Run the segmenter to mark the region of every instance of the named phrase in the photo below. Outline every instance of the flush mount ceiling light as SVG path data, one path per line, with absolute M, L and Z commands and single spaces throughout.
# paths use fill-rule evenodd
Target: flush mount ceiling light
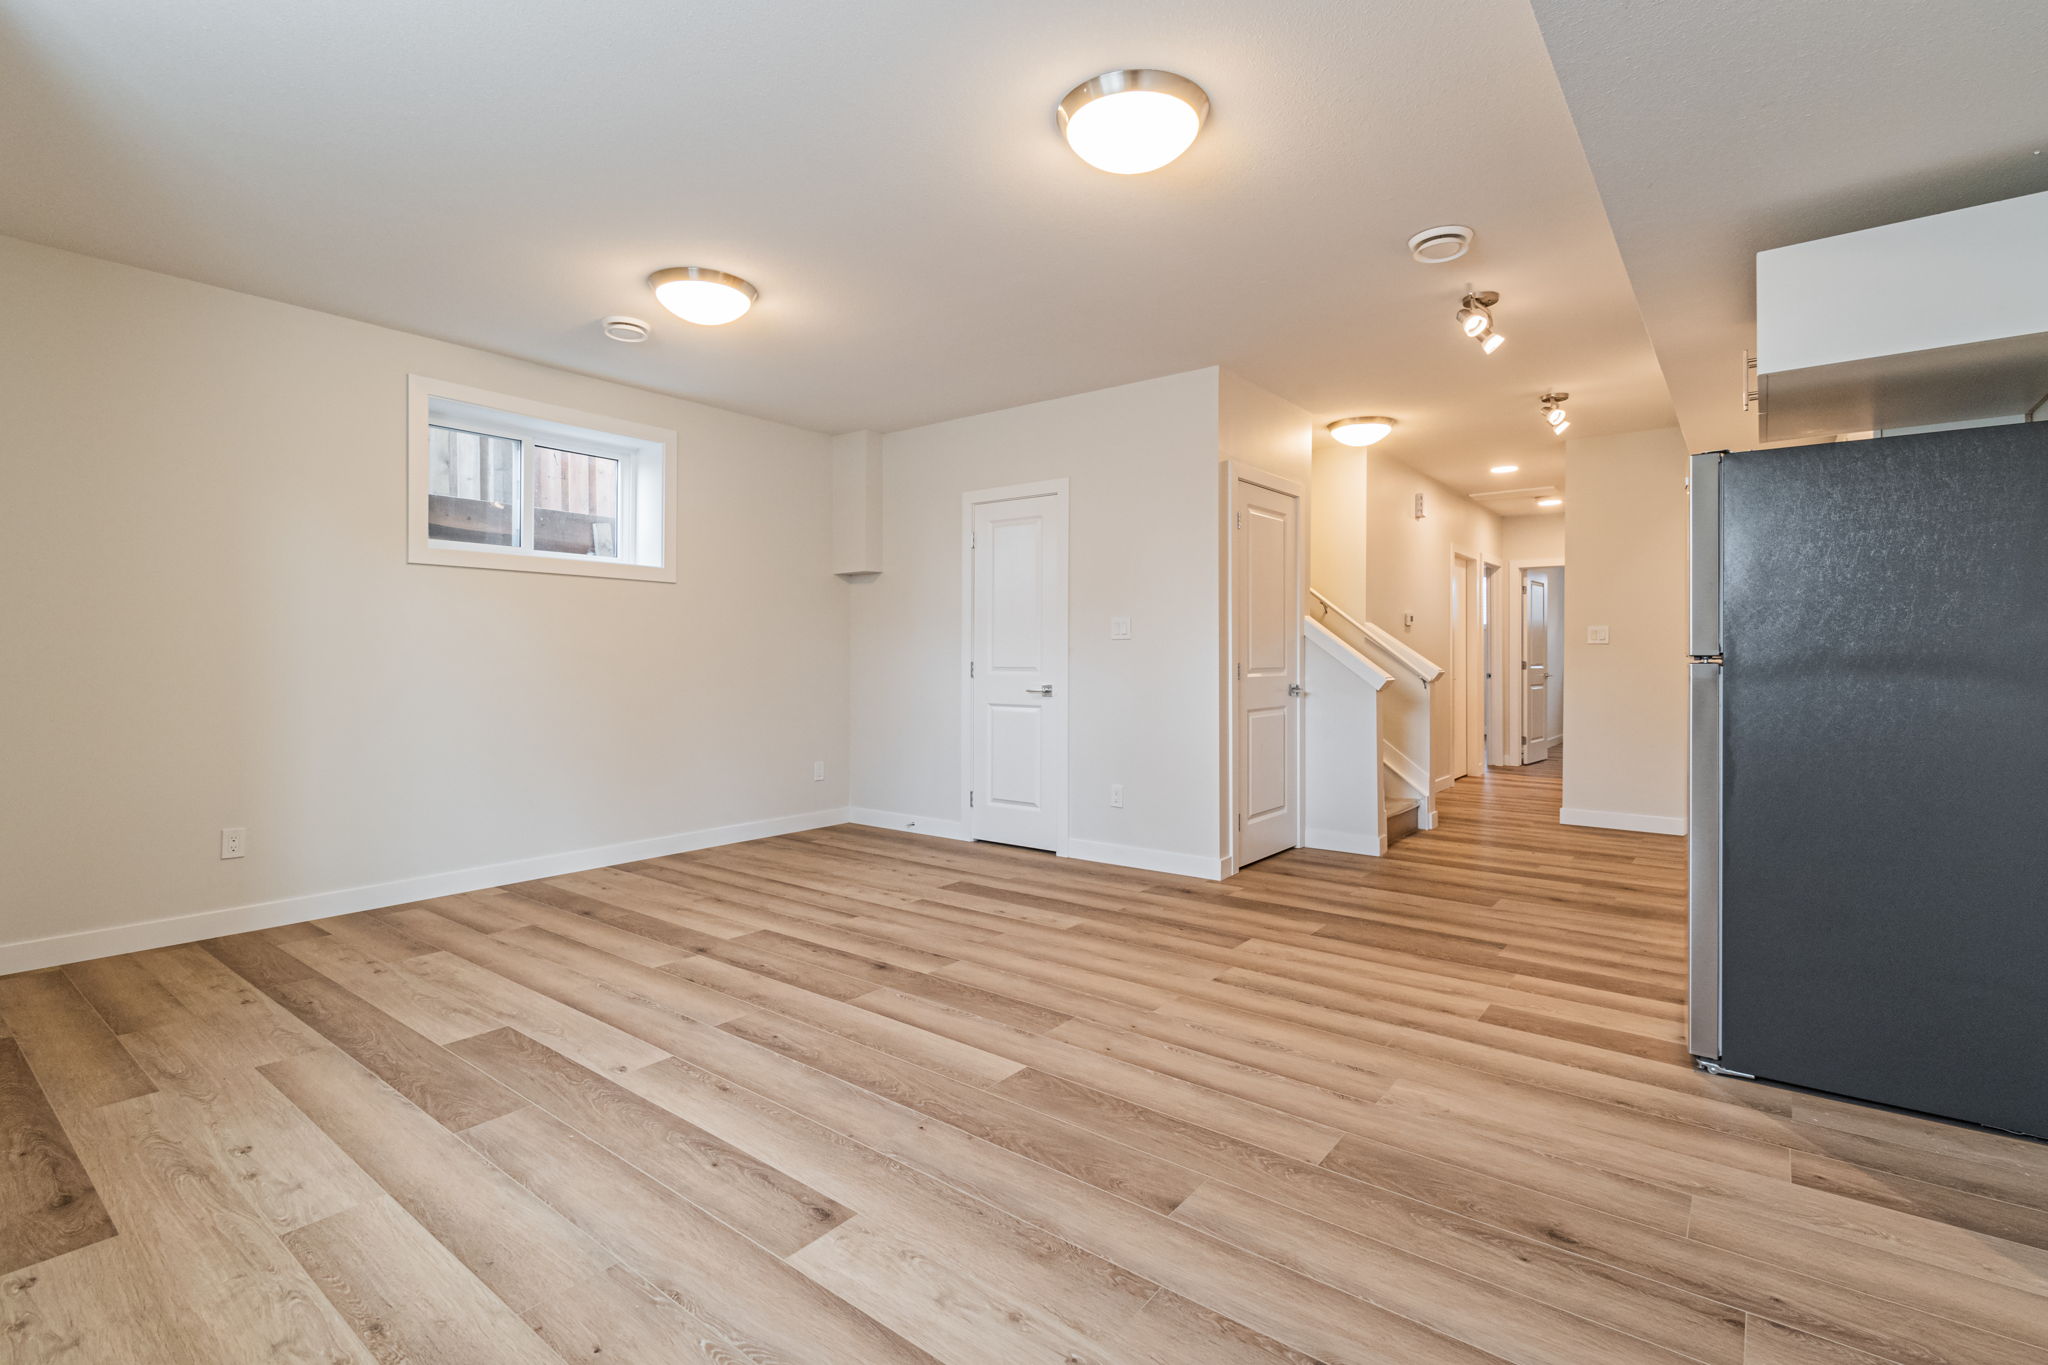
M 612 315 L 604 318 L 601 325 L 604 335 L 616 341 L 636 344 L 646 341 L 651 334 L 651 326 L 643 320 L 625 315 Z
M 1429 264 L 1447 263 L 1460 258 L 1469 250 L 1474 236 L 1473 228 L 1452 225 L 1426 229 L 1410 238 L 1407 245 L 1412 258 L 1418 263 Z
M 1504 335 L 1496 330 L 1490 309 L 1499 302 L 1499 293 L 1492 291 L 1470 291 L 1464 297 L 1456 319 L 1464 335 L 1478 342 L 1484 354 L 1493 354 L 1504 342 Z
M 1562 506 L 1564 500 L 1560 497 L 1549 497 L 1537 499 L 1536 506 L 1545 508 Z
M 1542 410 L 1545 420 L 1555 434 L 1562 435 L 1570 425 L 1563 404 L 1571 395 L 1560 391 L 1552 391 L 1542 396 L 1540 400 Z
M 1071 149 L 1087 163 L 1106 172 L 1128 175 L 1153 171 L 1175 160 L 1192 144 L 1202 127 L 1210 107 L 1207 95 L 1196 83 L 1173 73 L 1143 68 L 1106 72 L 1074 88 L 1057 106 L 1058 124 Z
M 1490 472 L 1494 474 L 1508 474 L 1518 472 L 1520 466 L 1512 464 L 1505 464 L 1491 467 Z
M 1364 447 L 1372 445 L 1385 438 L 1397 423 L 1394 418 L 1380 416 L 1349 417 L 1330 423 L 1326 428 L 1334 440 L 1351 447 Z
M 650 276 L 648 282 L 662 306 L 681 319 L 698 325 L 715 326 L 731 322 L 747 313 L 759 296 L 755 287 L 738 276 L 705 267 L 687 266 L 660 270 Z

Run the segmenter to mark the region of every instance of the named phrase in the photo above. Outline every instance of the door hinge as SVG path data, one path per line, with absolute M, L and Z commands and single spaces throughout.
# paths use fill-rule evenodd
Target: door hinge
M 969 674 L 972 679 L 975 675 L 975 665 L 974 661 L 970 660 Z
M 970 790 L 969 795 L 969 802 L 970 808 L 973 808 L 975 804 L 975 794 L 973 790 Z
M 1235 528 L 1241 530 L 1243 526 L 1242 512 L 1238 511 L 1235 515 Z
M 1240 662 L 1235 665 L 1235 676 L 1238 680 L 1242 680 L 1242 664 Z
M 1236 817 L 1236 826 L 1240 831 L 1244 826 L 1244 818 L 1241 812 Z

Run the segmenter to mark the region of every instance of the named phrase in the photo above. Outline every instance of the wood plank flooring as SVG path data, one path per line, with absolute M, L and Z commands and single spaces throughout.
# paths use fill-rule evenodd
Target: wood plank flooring
M 1680 1365 L 2038 1365 L 2048 1358 L 2048 1146 L 1695 1072 L 1682 1050 L 1682 845 L 1675 838 L 1559 828 L 1558 763 L 1466 780 L 1442 796 L 1443 824 L 1375 860 L 1301 850 L 1219 885 L 847 826 L 1 979 L 0 1358 L 63 1365 L 650 1363 L 1120 1365 Z

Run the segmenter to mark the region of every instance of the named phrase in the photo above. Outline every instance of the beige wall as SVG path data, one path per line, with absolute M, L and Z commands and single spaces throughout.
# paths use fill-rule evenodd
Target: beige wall
M 1319 430 L 1314 442 L 1310 537 L 1310 584 L 1340 609 L 1362 620 L 1369 614 L 1366 593 L 1370 450 L 1341 446 Z
M 1454 552 L 1502 563 L 1501 518 L 1454 490 L 1413 469 L 1391 455 L 1373 447 L 1368 478 L 1366 618 L 1441 666 L 1451 665 L 1451 586 Z M 1436 779 L 1453 775 L 1453 706 L 1433 704 L 1432 765 Z M 1424 495 L 1425 516 L 1419 520 L 1412 515 L 1415 494 Z M 1412 612 L 1417 619 L 1412 627 L 1404 626 L 1403 617 Z
M 864 819 L 958 832 L 965 825 L 961 769 L 962 494 L 1061 477 L 1069 480 L 1069 816 L 1073 853 L 1213 874 L 1221 854 L 1217 805 L 1221 768 L 1218 739 L 1219 371 L 1212 368 L 888 434 L 884 447 L 884 568 L 876 579 L 852 586 L 853 803 Z M 1131 618 L 1130 640 L 1108 638 L 1113 615 Z M 1124 785 L 1124 808 L 1107 805 L 1111 783 Z
M 1676 427 L 1610 437 L 1567 440 L 1567 461 L 1570 594 L 1567 609 L 1565 728 L 1571 740 L 1565 774 L 1564 819 L 1570 823 L 1682 833 L 1686 808 L 1686 445 Z M 1606 625 L 1610 644 L 1586 644 L 1588 627 Z
M 695 832 L 843 808 L 846 770 L 845 597 L 828 568 L 827 437 L 445 343 L 0 238 L 0 459 L 10 512 L 0 547 L 0 768 L 0 945 L 140 925 L 117 933 L 0 951 L 0 970 L 191 938 L 509 880 L 683 846 Z M 410 371 L 679 432 L 681 581 L 669 584 L 407 564 L 406 391 Z M 218 830 L 247 827 L 247 857 L 218 859 Z
M 1566 514 L 1561 512 L 1534 516 L 1513 516 L 1501 518 L 1503 552 L 1508 562 L 1563 562 L 1566 552 Z

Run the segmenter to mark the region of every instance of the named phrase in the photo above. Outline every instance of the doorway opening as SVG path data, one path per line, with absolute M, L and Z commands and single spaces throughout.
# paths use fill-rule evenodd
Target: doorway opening
M 1556 765 L 1561 770 L 1564 746 L 1565 634 L 1566 569 L 1563 563 L 1522 562 L 1514 566 L 1520 589 L 1519 608 L 1512 623 L 1513 635 L 1511 646 L 1517 666 L 1510 670 L 1515 693 L 1508 708 L 1514 739 L 1507 761 L 1510 766 Z
M 1491 624 L 1496 612 L 1492 598 L 1495 573 L 1499 565 L 1463 551 L 1453 551 L 1450 588 L 1450 651 L 1442 684 L 1446 689 L 1451 714 L 1447 780 L 1485 775 L 1492 749 L 1491 737 L 1494 731 L 1492 689 L 1494 646 Z

